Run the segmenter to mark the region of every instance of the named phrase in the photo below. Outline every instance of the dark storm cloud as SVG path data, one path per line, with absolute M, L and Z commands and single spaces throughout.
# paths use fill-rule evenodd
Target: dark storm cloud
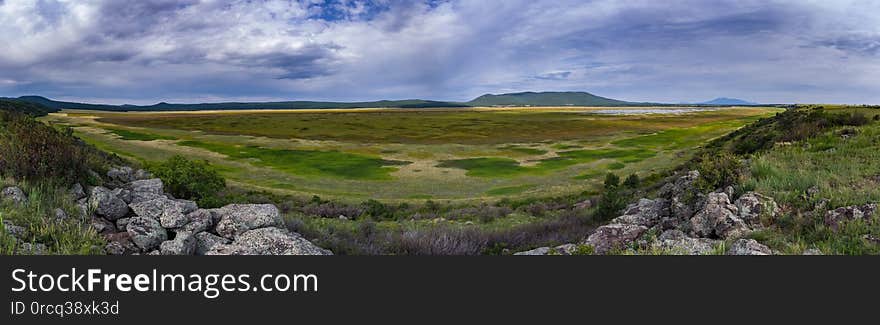
M 355 100 L 420 97 L 433 99 L 462 100 L 487 92 L 558 90 L 584 90 L 610 97 L 644 101 L 697 101 L 721 96 L 768 102 L 813 101 L 836 102 L 880 102 L 880 4 L 870 1 L 727 1 L 497 0 L 406 1 L 400 0 L 249 0 L 106 0 L 100 1 L 0 0 L 0 42 L 9 45 L 0 54 L 0 95 L 42 94 L 70 99 L 107 100 L 116 102 L 199 101 L 234 99 L 312 99 Z

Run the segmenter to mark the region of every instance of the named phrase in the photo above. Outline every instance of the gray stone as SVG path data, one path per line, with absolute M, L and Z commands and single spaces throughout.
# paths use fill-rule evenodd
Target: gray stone
M 93 216 L 90 220 L 90 225 L 97 233 L 105 235 L 110 234 L 117 232 L 117 230 L 113 222 L 101 217 Z
M 144 251 L 149 251 L 157 248 L 160 244 L 168 239 L 167 231 L 162 227 L 158 220 L 144 217 L 133 217 L 127 225 L 127 231 L 130 236 L 132 241 L 140 248 Z
M 84 190 L 83 186 L 79 183 L 74 183 L 68 191 L 74 201 L 80 200 L 81 199 L 87 197 L 87 195 Z
M 89 201 L 89 205 L 94 208 L 94 212 L 99 216 L 105 217 L 109 220 L 113 221 L 127 215 L 129 211 L 128 205 L 121 199 L 113 195 L 111 191 L 103 187 L 96 187 L 92 189 Z
M 62 209 L 60 208 L 56 208 L 54 211 L 55 219 L 60 221 L 62 220 L 66 220 L 68 217 L 67 213 Z
M 133 176 L 135 180 L 144 180 L 153 178 L 152 174 L 151 173 L 147 171 L 142 169 L 139 169 L 134 172 Z
M 8 234 L 17 239 L 25 239 L 27 236 L 27 229 L 21 226 L 14 225 L 11 221 L 7 220 L 3 220 L 2 223 L 5 230 Z
M 651 248 L 673 255 L 707 255 L 713 253 L 716 248 L 720 245 L 721 241 L 702 238 L 695 238 L 689 237 L 680 230 L 667 230 L 660 235 L 657 240 L 651 243 Z
M 299 235 L 280 228 L 272 227 L 249 230 L 241 234 L 232 244 L 224 245 L 216 245 L 205 255 L 332 255 L 331 251 L 316 246 Z
M 226 245 L 231 243 L 232 241 L 229 239 L 222 237 L 206 232 L 201 232 L 194 235 L 196 239 L 196 244 L 195 255 L 203 255 L 210 251 L 214 246 L 219 245 Z
M 278 209 L 274 205 L 268 204 L 233 204 L 222 207 L 219 212 L 222 217 L 215 227 L 215 232 L 221 236 L 232 239 L 250 230 L 267 227 L 278 227 L 283 226 L 283 220 Z
M 138 254 L 140 251 L 138 247 L 133 242 L 129 233 L 127 232 L 121 232 L 106 236 L 107 244 L 104 249 L 107 254 L 112 255 L 129 255 Z
M 629 244 L 637 239 L 649 229 L 643 226 L 628 224 L 609 224 L 597 228 L 595 232 L 588 237 L 585 243 L 593 247 L 596 254 L 606 254 L 615 249 L 624 249 Z
M 802 255 L 824 255 L 821 250 L 814 248 L 810 248 L 812 249 L 807 249 L 803 251 Z
M 47 248 L 45 244 L 39 243 L 29 243 L 25 242 L 20 245 L 18 249 L 18 253 L 24 255 L 45 255 L 47 252 Z
M 204 209 L 199 209 L 192 212 L 187 215 L 189 222 L 180 229 L 194 233 L 198 233 L 206 231 L 212 228 L 214 224 L 214 220 L 211 211 Z
M 660 198 L 653 200 L 642 198 L 636 203 L 630 204 L 625 210 L 624 215 L 623 215 L 612 220 L 611 223 L 628 224 L 643 226 L 648 228 L 652 227 L 660 222 L 662 218 L 668 216 L 668 201 L 664 199 Z
M 160 245 L 160 251 L 162 255 L 194 255 L 196 248 L 196 238 L 194 237 L 192 232 L 186 231 L 178 231 L 173 240 L 164 241 Z
M 755 192 L 749 192 L 739 197 L 734 203 L 738 210 L 739 217 L 749 225 L 752 226 L 759 226 L 761 217 L 764 217 L 772 219 L 780 214 L 780 210 L 776 202 L 771 198 Z
M 140 217 L 148 218 L 160 221 L 161 225 L 165 228 L 178 228 L 186 225 L 189 221 L 187 214 L 195 210 L 197 207 L 194 202 L 183 200 L 173 200 L 162 197 L 155 199 L 131 204 L 130 207 L 135 214 Z
M 4 200 L 9 200 L 16 204 L 23 204 L 27 203 L 28 199 L 24 192 L 20 188 L 15 186 L 10 186 L 12 187 L 7 187 L 3 189 L 0 193 L 0 197 Z
M 121 188 L 112 189 L 111 193 L 117 197 L 123 200 L 127 204 L 131 203 L 132 198 L 131 191 L 127 189 L 119 187 Z
M 131 199 L 130 203 L 137 203 L 165 197 L 163 190 L 163 183 L 161 179 L 155 178 L 156 179 L 136 180 L 126 184 L 125 188 L 130 191 Z
M 741 237 L 749 233 L 751 230 L 742 219 L 738 217 L 738 208 L 734 205 L 730 203 L 728 196 L 724 193 L 710 193 L 706 198 L 703 208 L 696 213 L 690 220 L 690 229 L 695 237 L 713 238 L 717 237 L 728 239 Z
M 128 224 L 130 220 L 130 218 L 121 218 L 117 220 L 116 221 L 116 225 L 117 229 L 126 229 Z
M 837 230 L 841 223 L 848 221 L 871 218 L 877 210 L 877 204 L 866 204 L 861 206 L 851 206 L 838 208 L 833 210 L 827 211 L 824 217 L 824 221 L 825 225 Z
M 531 256 L 542 255 L 546 255 L 550 252 L 551 248 L 549 247 L 541 247 L 530 250 L 516 253 L 512 255 L 523 256 Z
M 120 184 L 128 183 L 134 180 L 134 171 L 131 167 L 125 166 L 121 166 L 119 167 L 115 167 L 110 169 L 107 173 L 107 177 L 113 182 Z
M 739 239 L 734 242 L 728 250 L 727 249 L 726 255 L 771 255 L 772 253 L 770 249 L 766 246 L 759 243 L 753 239 Z

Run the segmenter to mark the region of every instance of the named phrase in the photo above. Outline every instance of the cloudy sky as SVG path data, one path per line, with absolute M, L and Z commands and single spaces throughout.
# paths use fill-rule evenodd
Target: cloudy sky
M 58 99 L 111 103 L 208 102 L 231 100 L 362 100 L 420 98 L 443 100 L 467 100 L 480 94 L 522 91 L 584 91 L 624 100 L 676 102 L 701 101 L 723 96 L 765 102 L 880 103 L 880 1 L 810 0 L 771 1 L 653 0 L 611 1 L 526 0 L 372 1 L 347 0 L 259 1 L 173 0 L 0 0 L 0 97 L 36 94 Z

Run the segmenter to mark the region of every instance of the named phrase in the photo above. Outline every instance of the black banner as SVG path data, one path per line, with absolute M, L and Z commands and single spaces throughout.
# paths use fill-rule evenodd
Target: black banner
M 0 257 L 5 279 L 2 286 L 6 324 L 55 322 L 59 323 L 145 321 L 174 324 L 187 320 L 224 323 L 274 319 L 331 323 L 346 321 L 386 321 L 412 323 L 445 321 L 469 323 L 478 319 L 546 322 L 550 319 L 616 317 L 632 319 L 662 315 L 690 318 L 700 315 L 724 313 L 729 317 L 746 317 L 745 312 L 798 310 L 811 313 L 845 311 L 847 316 L 872 311 L 877 300 L 861 296 L 877 294 L 880 284 L 876 272 L 880 259 L 873 257 L 598 257 L 203 257 L 5 257 Z M 162 276 L 182 275 L 189 285 L 200 281 L 200 291 L 160 290 L 154 281 Z M 87 291 L 89 269 L 100 282 L 95 282 L 92 291 Z M 234 290 L 225 292 L 220 286 L 224 275 Z M 69 291 L 74 277 L 82 277 L 76 291 Z M 286 278 L 299 280 L 297 292 Z M 133 289 L 138 278 L 143 292 Z M 219 292 L 204 289 L 211 283 Z

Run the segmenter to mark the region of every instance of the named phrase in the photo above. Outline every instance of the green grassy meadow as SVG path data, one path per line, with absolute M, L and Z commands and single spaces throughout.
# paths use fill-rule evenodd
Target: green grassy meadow
M 609 170 L 621 175 L 634 173 L 644 176 L 663 171 L 688 159 L 696 147 L 751 122 L 779 111 L 773 108 L 728 108 L 681 114 L 605 115 L 591 113 L 596 108 L 558 108 L 378 109 L 275 111 L 173 112 L 130 113 L 66 110 L 42 118 L 46 122 L 71 126 L 79 137 L 101 149 L 143 162 L 157 162 L 176 154 L 211 161 L 234 186 L 292 194 L 358 200 L 369 198 L 390 201 L 424 200 L 428 199 L 453 201 L 561 195 L 591 191 Z

